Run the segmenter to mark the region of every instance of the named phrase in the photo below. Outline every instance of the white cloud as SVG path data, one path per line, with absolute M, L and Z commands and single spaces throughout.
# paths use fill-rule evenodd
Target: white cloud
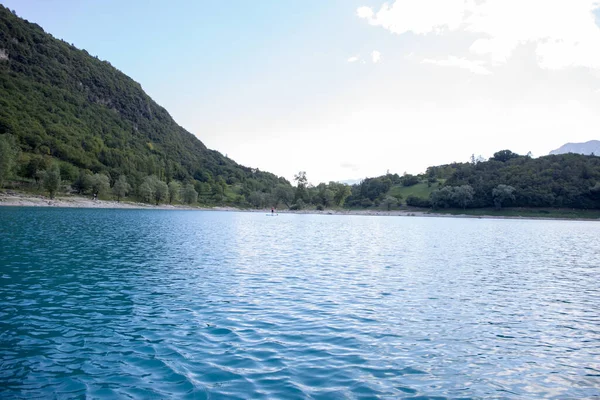
M 474 9 L 474 13 L 466 19 L 468 31 L 486 35 L 486 38 L 477 39 L 471 47 L 471 51 L 491 56 L 493 61 L 499 63 L 506 61 L 518 45 L 528 43 L 536 43 L 536 54 L 541 67 L 549 69 L 560 69 L 573 66 L 600 68 L 600 29 L 596 24 L 592 11 L 600 6 L 598 0 L 529 0 L 525 1 L 511 0 L 489 0 Z
M 357 13 L 358 17 L 363 18 L 370 18 L 373 16 L 373 12 L 371 8 L 369 7 L 360 7 L 357 9 Z
M 457 29 L 463 20 L 465 4 L 465 0 L 397 0 L 391 6 L 385 3 L 377 13 L 368 7 L 360 7 L 357 11 L 357 15 L 361 18 L 367 19 L 371 25 L 381 26 L 397 34 L 401 34 L 411 31 L 417 34 L 423 34 L 446 29 L 452 30 Z
M 381 61 L 381 54 L 379 51 L 375 50 L 371 53 L 371 59 L 373 63 L 377 63 Z M 366 64 L 366 61 L 358 55 L 348 58 L 346 62 L 351 63 L 359 62 L 362 64 Z
M 379 51 L 375 50 L 371 53 L 372 58 L 372 62 L 375 63 L 376 63 L 380 62 L 381 58 L 381 53 Z
M 362 7 L 357 10 L 357 15 L 375 26 L 380 26 L 396 34 L 410 32 L 421 35 L 433 33 L 442 35 L 454 32 L 466 32 L 476 36 L 469 49 L 472 53 L 489 57 L 494 64 L 505 63 L 517 47 L 523 44 L 534 44 L 536 57 L 540 66 L 547 69 L 561 69 L 569 67 L 578 67 L 600 68 L 600 30 L 595 21 L 593 11 L 600 8 L 600 0 L 421 0 L 397 0 L 390 5 L 384 4 L 377 13 L 367 7 Z
M 472 61 L 465 58 L 460 58 L 453 56 L 451 56 L 446 59 L 441 60 L 429 59 L 424 59 L 421 63 L 438 65 L 441 66 L 457 67 L 459 68 L 468 70 L 476 74 L 485 75 L 491 74 L 491 72 L 483 66 L 485 62 L 481 61 Z

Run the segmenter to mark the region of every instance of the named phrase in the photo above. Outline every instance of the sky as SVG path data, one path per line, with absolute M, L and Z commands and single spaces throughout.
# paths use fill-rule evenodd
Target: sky
M 486 158 L 503 149 L 542 156 L 566 143 L 600 139 L 600 0 L 391 0 L 298 0 L 224 1 L 178 0 L 167 2 L 148 0 L 0 0 L 0 4 L 15 10 L 18 15 L 43 27 L 46 31 L 108 62 L 141 84 L 145 91 L 159 104 L 166 108 L 176 121 L 210 147 L 244 165 L 268 171 L 292 180 L 295 173 L 305 170 L 311 183 L 365 178 L 389 173 L 422 173 L 428 166 L 468 161 L 472 154 Z

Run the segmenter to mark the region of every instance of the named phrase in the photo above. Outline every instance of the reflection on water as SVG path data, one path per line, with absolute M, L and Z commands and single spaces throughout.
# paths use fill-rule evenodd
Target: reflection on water
M 37 209 L 0 208 L 0 398 L 69 396 L 158 398 L 171 397 L 208 398 L 337 398 L 438 396 L 452 398 L 486 397 L 517 398 L 546 397 L 577 398 L 600 396 L 600 265 L 600 224 L 587 222 L 388 217 L 285 215 L 266 219 L 263 213 L 186 212 L 182 211 Z

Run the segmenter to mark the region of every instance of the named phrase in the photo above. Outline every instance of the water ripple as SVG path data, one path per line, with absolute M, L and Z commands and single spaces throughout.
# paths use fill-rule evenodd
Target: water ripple
M 288 215 L 265 219 L 263 214 L 134 210 L 0 208 L 0 398 L 232 398 L 340 399 L 367 398 L 454 399 L 479 398 L 588 398 L 600 396 L 600 269 L 599 224 L 585 222 Z

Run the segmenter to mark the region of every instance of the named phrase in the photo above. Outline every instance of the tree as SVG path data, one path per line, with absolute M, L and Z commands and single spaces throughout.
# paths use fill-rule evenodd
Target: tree
M 263 193 L 257 191 L 252 193 L 251 193 L 248 199 L 249 203 L 253 205 L 256 208 L 262 208 L 264 205 L 264 201 L 265 201 Z
M 336 184 L 334 191 L 334 200 L 333 198 L 334 204 L 335 204 L 339 207 L 343 206 L 346 199 L 350 196 L 351 192 L 351 188 L 347 185 L 343 184 Z M 330 185 L 331 187 L 331 182 Z
M 445 186 L 432 192 L 430 195 L 430 200 L 432 207 L 437 209 L 440 208 L 449 208 L 452 204 L 453 188 L 449 186 Z
M 48 192 L 51 199 L 53 199 L 56 192 L 60 187 L 61 182 L 60 171 L 59 166 L 55 163 L 47 170 L 43 172 L 42 177 L 43 186 Z
M 114 195 L 119 203 L 121 198 L 127 196 L 127 195 L 131 189 L 131 187 L 127 181 L 126 177 L 124 175 L 120 175 L 118 179 L 115 183 L 112 189 Z
M 513 151 L 507 150 L 502 150 L 497 152 L 496 152 L 491 159 L 496 161 L 505 162 L 511 159 L 521 157 L 520 155 L 512 152 Z
M 152 185 L 147 181 L 144 181 L 139 187 L 138 191 L 142 201 L 149 203 L 152 199 L 154 196 L 154 189 Z
M 80 168 L 79 174 L 75 181 L 73 182 L 72 187 L 78 194 L 83 194 L 87 192 L 92 186 L 92 177 L 84 170 Z
M 168 187 L 166 183 L 160 180 L 156 179 L 155 183 L 154 198 L 155 201 L 157 206 L 161 201 L 168 199 L 169 193 Z
M 430 200 L 432 207 L 437 208 L 459 207 L 464 209 L 472 203 L 475 193 L 474 189 L 469 185 L 464 185 L 460 186 L 446 186 L 440 189 L 433 191 L 430 196 Z
M 454 188 L 453 192 L 452 197 L 454 204 L 464 209 L 473 201 L 474 193 L 473 188 L 469 185 L 462 185 Z
M 23 171 L 22 172 L 23 175 L 28 178 L 32 178 L 36 180 L 37 184 L 39 180 L 36 175 L 38 171 L 46 169 L 46 163 L 43 157 L 39 155 L 35 154 L 30 156 L 30 158 L 24 166 L 22 166 Z
M 272 193 L 263 193 L 264 198 L 264 202 L 265 206 L 270 207 L 277 207 L 277 201 L 275 197 Z
M 294 200 L 296 204 L 300 199 L 304 202 L 308 200 L 308 192 L 306 188 L 308 183 L 305 171 L 300 171 L 298 174 L 294 175 L 294 180 L 296 181 L 297 185 Z
M 64 181 L 72 182 L 76 180 L 78 176 L 79 170 L 78 172 L 78 168 L 71 164 L 66 162 L 62 162 L 59 164 L 59 168 L 61 173 L 61 179 Z
M 90 181 L 91 185 L 92 193 L 97 196 L 101 196 L 99 195 L 104 194 L 110 189 L 109 179 L 106 175 L 97 173 L 92 176 Z
M 170 204 L 174 201 L 179 201 L 181 188 L 181 184 L 177 181 L 172 181 L 168 183 L 169 203 Z
M 367 208 L 373 206 L 373 200 L 372 202 L 369 198 L 365 198 L 360 201 L 360 205 L 364 208 Z
M 196 203 L 198 198 L 198 192 L 195 190 L 193 185 L 188 183 L 183 188 L 181 192 L 183 201 L 187 204 L 189 204 Z
M 413 195 L 409 195 L 406 200 L 407 207 L 408 206 L 426 208 L 430 208 L 431 206 L 431 202 L 429 199 L 418 197 Z
M 43 185 L 43 181 L 46 173 L 46 170 L 37 170 L 35 174 L 35 179 L 34 177 L 38 189 Z
M 222 202 L 224 198 L 224 194 L 222 188 L 219 184 L 215 183 L 211 185 L 211 196 L 213 200 L 217 203 L 218 203 Z
M 17 154 L 16 146 L 12 137 L 8 135 L 0 135 L 0 187 L 3 187 L 4 183 L 12 176 L 14 167 L 15 167 Z
M 514 194 L 515 188 L 508 185 L 500 184 L 495 188 L 493 189 L 492 194 L 494 202 L 495 207 L 498 209 L 502 208 L 502 204 L 508 201 L 515 201 L 515 196 Z
M 392 183 L 391 175 L 389 176 L 383 176 L 375 178 L 366 178 L 357 185 L 352 186 L 351 193 L 347 202 L 351 206 L 359 206 L 367 207 L 366 204 L 379 204 L 391 187 Z
M 276 202 L 279 203 L 279 202 L 283 203 L 286 207 L 290 208 L 291 204 L 294 199 L 294 191 L 292 187 L 288 185 L 282 184 L 278 184 L 274 191 L 274 197 Z
M 413 175 L 409 174 L 405 174 L 402 179 L 403 186 L 407 186 L 406 187 L 415 185 L 419 183 L 419 179 L 418 176 Z
M 382 204 L 389 212 L 393 206 L 394 207 L 398 204 L 398 200 L 394 197 L 390 196 L 386 196 L 382 202 Z
M 302 199 L 298 199 L 290 208 L 292 210 L 302 210 L 305 206 L 305 204 L 303 200 Z
M 320 206 L 322 210 L 324 207 L 329 207 L 333 205 L 334 199 L 334 193 L 328 185 L 324 183 L 320 183 L 317 187 L 313 187 L 309 188 L 309 196 L 312 200 L 314 205 Z
M 169 193 L 167 184 L 163 181 L 153 175 L 145 178 L 142 184 L 139 189 L 140 195 L 145 202 L 155 201 L 156 206 L 162 201 L 168 198 Z
M 298 186 L 299 185 L 306 186 L 308 181 L 307 182 L 306 172 L 304 171 L 300 171 L 299 173 L 294 175 L 294 181 L 296 181 Z
M 227 185 L 225 180 L 222 176 L 218 176 L 216 180 L 216 184 L 220 186 L 223 193 L 224 194 L 225 189 Z
M 218 203 L 222 202 L 223 201 L 225 197 L 225 193 L 226 183 L 222 176 L 218 176 L 213 184 L 211 185 L 212 193 L 211 193 L 214 200 Z
M 198 196 L 203 197 L 208 197 L 211 193 L 212 191 L 210 183 L 206 182 L 196 182 L 194 186 L 195 191 L 196 191 Z
M 333 191 L 328 188 L 325 189 L 325 190 L 320 193 L 320 195 L 322 202 L 324 206 L 329 207 L 334 204 L 334 197 L 335 195 Z

